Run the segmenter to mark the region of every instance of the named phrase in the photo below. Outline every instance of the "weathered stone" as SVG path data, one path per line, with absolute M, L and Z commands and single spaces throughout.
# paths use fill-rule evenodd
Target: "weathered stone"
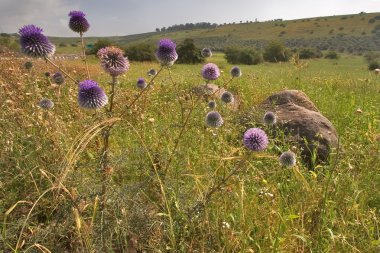
M 338 148 L 338 136 L 334 127 L 330 121 L 320 113 L 311 100 L 303 92 L 295 90 L 286 90 L 274 94 L 270 96 L 257 107 L 254 113 L 256 116 L 261 117 L 260 120 L 266 111 L 271 111 L 275 113 L 277 118 L 276 126 L 290 136 L 291 140 L 297 142 L 301 150 L 301 154 L 304 162 L 309 165 L 315 163 L 327 162 L 332 148 Z

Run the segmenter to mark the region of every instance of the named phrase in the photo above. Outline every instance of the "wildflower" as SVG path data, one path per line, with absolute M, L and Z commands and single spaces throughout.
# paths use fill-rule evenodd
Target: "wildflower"
M 83 108 L 91 109 L 95 109 L 100 108 L 104 106 L 108 103 L 108 98 L 103 90 L 98 85 L 95 81 L 91 80 L 86 80 L 84 81 L 79 83 L 78 102 L 79 105 Z
M 63 75 L 59 72 L 56 72 L 52 77 L 53 82 L 58 85 L 59 85 L 63 84 L 65 80 Z
M 172 66 L 177 59 L 178 59 L 178 55 L 176 51 L 176 45 L 172 40 L 168 39 L 161 39 L 158 44 L 158 48 L 156 52 L 156 56 L 161 65 L 166 66 Z
M 217 105 L 215 101 L 211 101 L 208 103 L 208 107 L 213 110 L 215 109 Z
M 230 103 L 234 102 L 234 99 L 233 94 L 227 91 L 225 91 L 221 96 L 221 100 L 225 103 Z
M 204 57 L 211 57 L 212 56 L 212 52 L 210 48 L 203 48 L 201 52 L 201 55 Z
M 147 73 L 148 76 L 153 76 L 157 75 L 157 71 L 154 69 L 150 69 Z
M 69 24 L 70 29 L 74 31 L 75 32 L 82 33 L 87 32 L 90 26 L 86 18 L 85 17 L 86 14 L 84 12 L 80 11 L 72 11 L 67 15 L 70 17 Z
M 29 61 L 27 61 L 27 63 L 26 61 L 24 65 L 25 69 L 29 70 L 33 67 L 33 63 Z
M 147 84 L 144 78 L 139 78 L 136 84 L 136 87 L 142 90 L 146 88 L 147 86 Z
M 220 71 L 217 65 L 212 63 L 208 63 L 203 66 L 201 73 L 204 79 L 209 80 L 216 80 L 220 75 Z
M 236 66 L 232 68 L 230 72 L 231 76 L 234 78 L 240 77 L 242 74 L 241 69 L 237 66 Z
M 206 117 L 205 121 L 207 126 L 217 128 L 222 126 L 224 122 L 220 114 L 216 111 L 212 111 L 207 114 Z
M 268 125 L 272 125 L 276 124 L 277 121 L 276 116 L 273 112 L 269 111 L 265 113 L 263 119 L 264 124 Z
M 266 134 L 262 129 L 258 128 L 250 128 L 244 133 L 243 142 L 245 146 L 249 149 L 253 151 L 260 151 L 265 150 L 268 144 L 268 138 Z
M 20 39 L 20 43 L 22 52 L 27 55 L 33 57 L 47 57 L 53 55 L 55 51 L 55 47 L 49 40 L 46 36 L 42 34 L 43 30 L 35 25 L 27 25 L 19 29 Z
M 109 73 L 112 76 L 117 76 L 122 74 L 128 70 L 130 65 L 128 59 L 123 55 L 123 51 L 120 49 L 116 47 L 111 46 L 111 47 L 100 48 L 96 55 L 100 58 L 101 64 L 101 65 L 105 71 Z
M 280 155 L 279 160 L 280 164 L 287 167 L 291 167 L 296 165 L 296 156 L 293 152 L 289 151 L 286 151 Z
M 39 104 L 38 104 L 40 108 L 47 110 L 48 109 L 52 109 L 50 108 L 54 107 L 54 103 L 49 99 L 48 98 L 44 98 L 40 100 Z

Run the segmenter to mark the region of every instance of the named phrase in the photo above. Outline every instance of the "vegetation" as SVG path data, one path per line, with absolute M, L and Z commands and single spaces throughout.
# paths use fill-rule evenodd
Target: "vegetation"
M 226 49 L 225 50 L 225 57 L 228 63 L 233 64 L 241 64 L 252 65 L 256 65 L 263 62 L 263 57 L 261 52 L 257 50 L 251 49 L 239 49 L 235 47 L 230 47 Z
M 285 45 L 280 42 L 278 42 L 274 41 L 270 43 L 265 47 L 263 55 L 265 61 L 274 62 L 284 62 L 289 61 L 291 54 L 292 54 L 290 49 L 285 47 Z
M 139 62 L 146 61 L 153 61 L 155 58 L 154 51 L 155 49 L 153 45 L 145 43 L 141 43 L 141 44 L 132 45 L 125 48 L 126 55 L 127 55 L 129 60 L 134 61 L 141 61 Z
M 191 39 L 185 39 L 182 43 L 178 45 L 178 50 L 177 48 L 178 56 L 178 63 L 189 64 L 191 64 L 200 63 L 204 61 L 204 59 L 201 55 L 201 49 L 196 47 L 193 40 Z
M 338 53 L 334 51 L 330 51 L 326 53 L 325 56 L 326 59 L 338 59 L 339 57 Z

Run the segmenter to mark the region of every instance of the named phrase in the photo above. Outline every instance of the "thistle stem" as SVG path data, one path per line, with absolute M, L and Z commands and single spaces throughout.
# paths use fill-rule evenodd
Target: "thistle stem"
M 84 42 L 83 34 L 81 31 L 80 36 L 81 40 L 82 52 L 82 58 L 85 64 L 87 75 L 89 80 L 90 78 L 91 80 L 90 76 L 87 60 L 85 49 Z
M 65 71 L 59 66 L 50 59 L 46 57 L 45 60 L 55 67 L 60 71 L 63 73 L 70 79 L 75 83 L 78 84 L 78 81 L 76 80 Z

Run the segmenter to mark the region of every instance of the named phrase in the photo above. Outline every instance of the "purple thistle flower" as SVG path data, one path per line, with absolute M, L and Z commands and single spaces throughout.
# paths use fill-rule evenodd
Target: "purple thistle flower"
M 296 156 L 293 152 L 289 151 L 286 151 L 280 155 L 279 160 L 280 164 L 287 167 L 292 167 L 296 165 Z
M 168 39 L 161 39 L 158 44 L 158 48 L 156 52 L 156 56 L 161 65 L 166 66 L 172 66 L 177 59 L 178 59 L 178 55 L 176 51 L 176 45 L 172 40 Z
M 148 76 L 153 76 L 157 75 L 157 71 L 154 69 L 150 69 L 147 73 Z
M 217 105 L 215 101 L 211 101 L 208 103 L 208 107 L 213 110 L 215 109 Z
M 74 31 L 75 32 L 82 33 L 87 32 L 90 26 L 86 18 L 85 17 L 86 14 L 84 12 L 80 11 L 72 11 L 67 15 L 70 17 L 69 24 L 70 29 Z
M 136 84 L 136 87 L 142 90 L 146 88 L 147 86 L 147 84 L 144 78 L 139 78 Z
M 208 63 L 203 66 L 201 73 L 204 79 L 209 80 L 216 80 L 220 75 L 220 71 L 217 65 L 212 63 Z
M 276 124 L 277 118 L 276 120 L 276 116 L 273 112 L 267 111 L 269 112 L 266 112 L 263 118 L 264 124 L 268 125 L 272 125 Z
M 206 116 L 205 123 L 210 127 L 218 128 L 218 127 L 222 126 L 224 122 L 222 116 L 218 113 L 220 112 L 214 111 L 210 111 Z
M 20 39 L 20 43 L 22 52 L 27 55 L 33 57 L 47 57 L 53 55 L 55 51 L 55 47 L 49 40 L 46 36 L 42 34 L 43 30 L 35 25 L 27 25 L 19 29 Z
M 100 108 L 104 106 L 108 103 L 108 98 L 102 88 L 98 86 L 98 85 L 95 81 L 91 80 L 83 80 L 85 81 L 79 83 L 78 101 L 79 105 L 83 108 L 92 109 L 96 109 Z
M 208 58 L 206 57 L 210 57 L 212 56 L 212 52 L 210 48 L 203 48 L 201 52 L 201 54 L 202 56 Z
M 52 77 L 53 82 L 58 85 L 59 85 L 63 84 L 65 80 L 63 75 L 59 72 L 56 72 Z
M 260 151 L 265 150 L 268 144 L 268 138 L 265 132 L 259 128 L 250 128 L 244 133 L 243 140 L 245 147 L 253 151 Z
M 237 66 L 236 66 L 232 68 L 230 72 L 232 77 L 235 78 L 240 77 L 242 74 L 241 69 Z
M 112 76 L 117 76 L 122 74 L 128 70 L 130 66 L 128 59 L 123 55 L 123 51 L 120 49 L 116 47 L 111 46 L 111 47 L 100 48 L 96 55 L 100 58 L 101 64 L 101 65 L 105 71 L 109 73 Z
M 234 98 L 233 94 L 227 91 L 225 91 L 221 96 L 221 100 L 225 103 L 232 103 L 234 102 Z
M 54 103 L 49 99 L 48 98 L 44 98 L 40 100 L 39 104 L 38 104 L 40 108 L 47 110 L 48 109 L 52 109 L 50 108 L 54 107 Z

